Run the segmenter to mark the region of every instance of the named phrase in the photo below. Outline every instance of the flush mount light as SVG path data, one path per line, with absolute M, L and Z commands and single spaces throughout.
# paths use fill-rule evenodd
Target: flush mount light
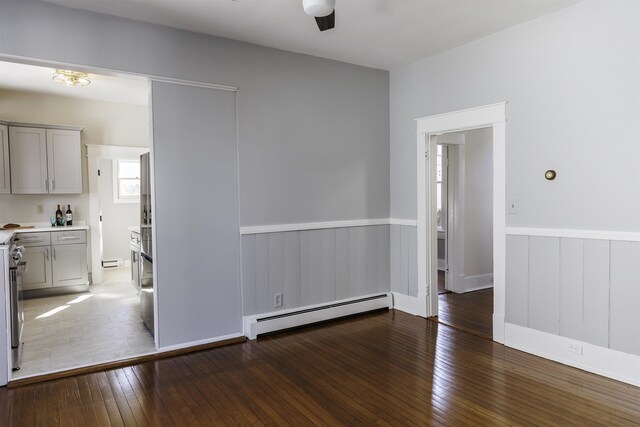
M 547 170 L 545 173 L 545 178 L 548 180 L 553 180 L 555 179 L 557 175 L 555 170 Z
M 88 74 L 84 72 L 73 71 L 69 70 L 56 69 L 54 73 L 52 78 L 55 82 L 62 83 L 68 86 L 85 86 L 90 85 L 91 81 Z
M 303 6 L 305 13 L 311 16 L 318 17 L 324 17 L 331 14 L 333 12 L 335 5 L 335 0 L 303 0 Z

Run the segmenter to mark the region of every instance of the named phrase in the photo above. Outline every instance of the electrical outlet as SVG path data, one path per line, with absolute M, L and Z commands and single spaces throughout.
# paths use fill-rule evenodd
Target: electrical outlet
M 39 204 L 37 206 L 37 213 L 40 214 L 44 214 L 44 206 L 45 205 Z
M 567 350 L 570 352 L 582 355 L 583 353 L 583 345 L 577 342 L 569 341 L 567 344 Z
M 278 293 L 274 294 L 274 308 L 279 308 L 283 307 L 283 293 Z
M 509 200 L 507 204 L 509 214 L 518 214 L 519 210 L 519 204 L 518 200 Z

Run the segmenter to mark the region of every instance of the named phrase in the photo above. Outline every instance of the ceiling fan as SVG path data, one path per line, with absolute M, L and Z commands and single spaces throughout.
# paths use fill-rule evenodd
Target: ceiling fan
M 324 31 L 335 27 L 335 0 L 302 0 L 304 10 L 306 14 L 315 17 L 316 22 L 320 31 Z

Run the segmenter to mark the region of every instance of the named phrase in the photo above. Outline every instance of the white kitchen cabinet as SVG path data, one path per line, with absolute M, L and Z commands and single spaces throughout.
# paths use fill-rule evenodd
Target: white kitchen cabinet
M 35 127 L 9 126 L 9 155 L 11 170 L 11 194 L 73 194 L 82 192 L 81 149 L 81 143 L 80 130 L 54 129 Z
M 47 154 L 46 133 L 45 129 L 39 128 L 19 127 L 9 126 L 10 167 L 11 169 L 11 192 L 14 194 L 39 194 L 48 193 Z
M 86 285 L 88 280 L 87 261 L 87 248 L 86 244 L 68 244 L 66 245 L 56 245 L 52 246 L 52 274 L 54 287 L 63 286 Z
M 81 151 L 81 146 L 80 131 L 73 130 L 51 129 L 46 129 L 49 188 L 49 193 L 54 194 L 63 194 L 82 193 Z
M 10 174 L 9 153 L 8 130 L 8 126 L 0 124 L 0 194 L 10 194 Z
M 49 232 L 25 232 L 16 236 L 15 241 L 25 247 L 23 260 L 27 262 L 27 270 L 23 280 L 24 291 L 60 287 L 83 285 L 88 285 L 87 247 L 86 242 L 86 230 L 61 230 Z
M 27 267 L 25 274 L 23 277 L 23 290 L 30 290 L 48 288 L 52 287 L 53 285 L 51 269 L 51 246 L 39 246 L 37 247 L 25 247 L 23 255 L 23 261 L 26 261 Z

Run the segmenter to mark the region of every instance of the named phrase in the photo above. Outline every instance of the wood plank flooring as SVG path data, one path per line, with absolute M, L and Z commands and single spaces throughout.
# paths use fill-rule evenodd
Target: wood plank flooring
M 493 289 L 476 291 L 460 294 L 450 292 L 439 295 L 439 305 L 438 309 L 439 313 L 437 320 L 441 323 L 451 326 L 462 331 L 483 337 L 491 340 L 493 335 L 492 321 L 493 305 Z
M 0 426 L 174 426 L 346 425 L 538 425 L 636 425 L 640 420 L 640 389 L 548 361 L 436 323 L 396 311 L 383 311 L 266 337 L 258 340 L 113 370 L 11 389 L 0 388 Z

